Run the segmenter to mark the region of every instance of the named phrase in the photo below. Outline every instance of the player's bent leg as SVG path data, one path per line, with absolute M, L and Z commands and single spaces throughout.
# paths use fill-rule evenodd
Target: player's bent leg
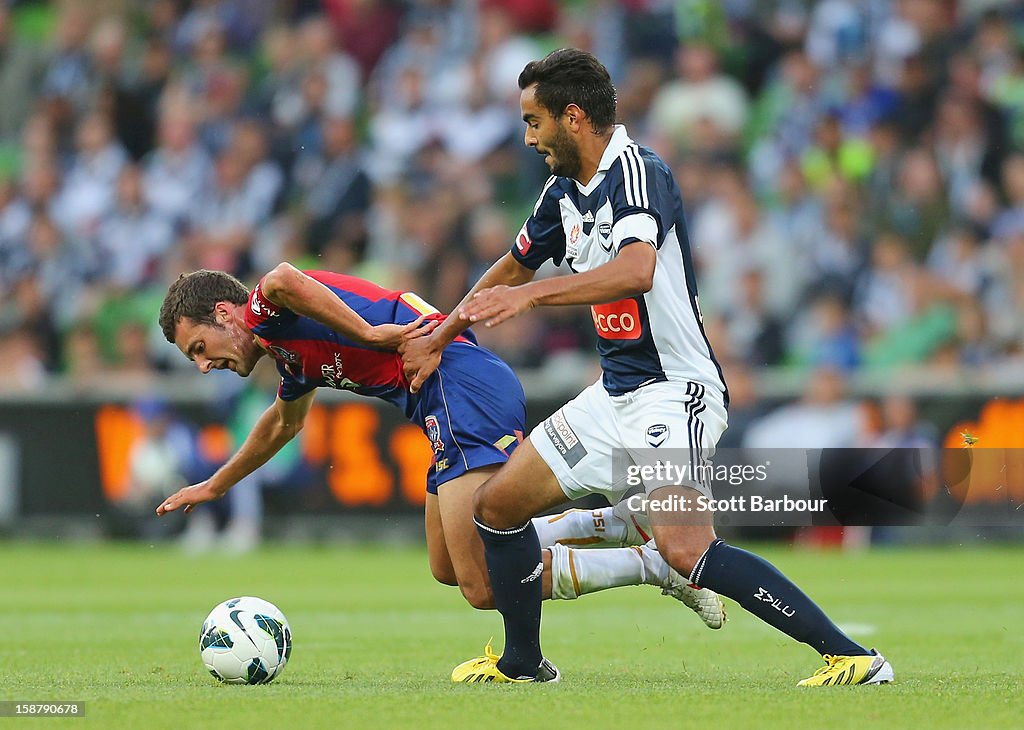
M 506 530 L 521 527 L 536 515 L 564 502 L 566 497 L 553 474 L 528 437 L 517 448 L 506 463 L 476 492 L 474 502 L 474 515 L 483 523 L 494 530 Z
M 474 523 L 472 507 L 475 493 L 481 484 L 498 471 L 498 464 L 470 471 L 439 486 L 437 500 L 444 541 L 447 551 L 447 559 L 453 567 L 456 582 L 465 598 L 475 609 L 491 609 L 495 607 L 489 579 L 482 541 Z M 551 596 L 550 554 L 545 552 L 543 556 L 545 567 L 542 577 L 544 598 Z
M 540 625 L 543 565 L 541 550 L 536 531 L 530 520 L 533 516 L 566 500 L 556 478 L 528 438 L 513 453 L 508 462 L 477 491 L 474 498 L 475 521 L 484 546 L 488 571 L 496 606 L 502 615 L 505 632 L 505 648 L 500 658 L 488 649 L 483 656 L 461 663 L 453 670 L 452 681 L 459 682 L 509 681 L 555 681 L 559 674 L 543 657 L 540 646 Z
M 841 683 L 877 683 L 891 681 L 892 669 L 884 658 L 858 644 L 842 632 L 810 598 L 771 564 L 758 556 L 730 545 L 715 537 L 710 524 L 701 524 L 713 518 L 709 513 L 667 513 L 652 519 L 655 538 L 663 555 L 670 564 L 692 582 L 733 599 L 749 612 L 793 638 L 814 648 L 826 658 L 826 667 L 804 681 L 805 686 L 822 686 Z M 687 496 L 677 487 L 666 487 L 652 491 L 651 499 L 661 499 L 672 494 Z M 707 545 L 702 554 L 693 557 L 701 544 Z
M 459 588 L 469 604 L 477 609 L 490 609 L 494 608 L 482 543 L 473 522 L 472 506 L 475 493 L 480 486 L 499 469 L 494 465 L 469 471 L 458 477 L 438 486 L 438 501 L 440 518 L 450 562 L 453 566 Z
M 424 517 L 429 566 L 433 577 L 441 584 L 453 586 L 458 585 L 458 581 L 445 539 L 441 518 L 438 496 L 427 492 L 426 497 Z

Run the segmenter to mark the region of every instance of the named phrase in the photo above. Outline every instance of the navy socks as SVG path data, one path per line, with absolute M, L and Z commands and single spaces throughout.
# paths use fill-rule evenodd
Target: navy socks
M 538 537 L 531 521 L 521 527 L 510 530 L 495 530 L 474 519 L 484 545 L 486 560 L 496 607 L 503 617 L 505 632 L 504 652 L 498 664 L 499 670 L 508 677 L 534 676 L 543 658 L 540 647 L 540 632 L 543 565 Z
M 690 577 L 692 582 L 715 591 L 736 601 L 749 612 L 800 642 L 807 644 L 822 654 L 841 655 L 866 655 L 870 652 L 845 635 L 810 598 L 771 564 L 758 556 L 716 539 L 697 562 Z

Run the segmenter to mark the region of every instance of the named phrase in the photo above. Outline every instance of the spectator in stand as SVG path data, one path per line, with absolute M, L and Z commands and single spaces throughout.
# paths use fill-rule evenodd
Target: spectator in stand
M 822 93 L 819 71 L 802 50 L 792 50 L 780 59 L 777 68 L 751 110 L 747 136 L 752 140 L 748 161 L 753 187 L 758 192 L 771 189 L 787 160 L 798 158 L 813 138 L 813 130 L 828 106 Z
M 322 125 L 323 146 L 320 151 L 299 153 L 292 175 L 294 192 L 301 201 L 298 210 L 306 244 L 311 253 L 320 253 L 330 241 L 340 243 L 361 256 L 366 247 L 367 214 L 369 210 L 371 185 L 364 168 L 355 128 L 351 118 L 326 118 Z
M 92 113 L 82 119 L 76 133 L 76 152 L 70 167 L 63 176 L 63 184 L 54 204 L 62 228 L 69 234 L 85 239 L 94 236 L 101 220 L 114 205 L 116 181 L 128 157 L 125 149 L 113 136 L 113 130 L 108 119 L 98 113 Z
M 1006 202 L 1005 206 L 996 213 L 992 223 L 992 235 L 998 239 L 1004 239 L 1024 231 L 1024 153 L 1015 152 L 1007 156 L 1003 164 L 1001 177 L 1003 196 Z
M 782 406 L 750 424 L 743 443 L 744 448 L 791 448 L 797 444 L 806 449 L 819 449 L 848 448 L 854 446 L 860 430 L 861 409 L 857 403 L 846 398 L 846 381 L 843 375 L 834 369 L 822 368 L 810 374 L 805 392 L 799 401 Z
M 360 102 L 361 72 L 355 59 L 338 48 L 336 38 L 328 20 L 322 16 L 315 16 L 304 19 L 298 29 L 297 40 L 303 66 L 308 70 L 315 70 L 322 74 L 326 85 L 326 90 L 323 109 L 326 116 L 351 118 L 356 112 Z
M 860 363 L 860 337 L 852 319 L 848 305 L 841 296 L 825 293 L 814 298 L 797 319 L 790 331 L 791 346 L 790 361 L 798 367 L 828 368 L 844 373 L 851 373 Z
M 882 212 L 881 220 L 875 223 L 882 229 L 891 230 L 899 234 L 908 242 L 913 260 L 923 262 L 937 237 L 946 231 L 950 223 L 950 210 L 946 188 L 933 152 L 924 146 L 908 150 L 901 161 L 897 188 Z
M 700 121 L 707 120 L 726 139 L 737 145 L 747 120 L 748 102 L 745 91 L 739 83 L 719 70 L 717 54 L 713 48 L 699 42 L 688 42 L 677 52 L 677 78 L 663 85 L 652 101 L 649 114 L 648 133 L 653 140 L 664 140 L 663 148 L 690 149 L 693 135 Z
M 808 278 L 808 290 L 813 294 L 829 291 L 848 301 L 852 295 L 854 284 L 865 264 L 868 231 L 854 190 L 846 182 L 834 181 L 825 194 L 825 225 L 817 240 L 807 252 L 811 272 Z
M 210 190 L 213 176 L 213 165 L 208 153 L 197 143 L 195 132 L 195 115 L 187 103 L 176 99 L 163 108 L 160 117 L 157 148 L 143 160 L 143 194 L 147 205 L 168 219 L 176 228 L 182 225 L 198 201 L 203 200 Z
M 3 61 L 0 65 L 0 97 L 5 101 L 0 107 L 0 144 L 14 143 L 23 126 L 32 112 L 35 92 L 39 87 L 45 71 L 46 61 L 46 50 L 38 44 L 19 36 L 12 24 L 10 4 L 3 2 L 0 6 L 0 57 Z
M 869 267 L 859 279 L 854 296 L 856 313 L 868 337 L 878 334 L 906 321 L 912 315 L 915 281 L 922 273 L 911 257 L 907 242 L 896 233 L 884 233 L 873 242 Z
M 765 274 L 761 268 L 751 265 L 743 271 L 737 272 L 739 295 L 736 302 L 723 314 L 728 337 L 730 341 L 728 349 L 732 355 L 754 366 L 771 366 L 781 363 L 784 352 L 784 328 L 781 318 L 768 307 L 764 284 Z
M 990 286 L 992 278 L 991 256 L 987 256 L 975 228 L 967 226 L 959 226 L 939 239 L 929 254 L 927 265 L 929 271 L 948 286 L 957 294 L 966 299 L 980 300 Z
M 100 222 L 95 238 L 95 244 L 102 266 L 102 280 L 113 291 L 129 292 L 162 280 L 162 261 L 171 256 L 175 238 L 170 222 L 144 202 L 142 190 L 142 173 L 138 166 L 130 164 L 122 168 L 116 183 L 116 197 L 112 208 Z
M 214 185 L 205 197 L 195 203 L 187 222 L 188 231 L 185 243 L 190 268 L 203 268 L 227 271 L 239 276 L 246 276 L 251 267 L 248 252 L 257 228 L 266 221 L 269 212 L 259 197 L 246 185 L 248 170 L 243 160 L 233 151 L 226 150 L 216 159 Z

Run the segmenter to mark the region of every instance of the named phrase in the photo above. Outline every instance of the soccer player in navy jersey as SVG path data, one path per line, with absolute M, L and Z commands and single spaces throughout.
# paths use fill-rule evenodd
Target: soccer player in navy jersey
M 158 318 L 164 335 L 204 373 L 226 368 L 245 378 L 262 357 L 271 356 L 281 376 L 277 399 L 263 414 L 236 453 L 209 480 L 184 488 L 160 503 L 158 515 L 215 499 L 264 463 L 301 430 L 317 387 L 329 387 L 383 399 L 400 408 L 429 437 L 435 456 L 428 472 L 425 518 L 430 570 L 439 582 L 458 586 L 474 608 L 493 608 L 482 544 L 471 517 L 474 491 L 504 463 L 520 442 L 525 426 L 525 400 L 521 386 L 508 365 L 476 343 L 470 330 L 454 337 L 431 377 L 414 393 L 409 391 L 397 345 L 427 333 L 443 316 L 412 292 L 389 291 L 359 278 L 321 271 L 302 272 L 285 262 L 266 275 L 251 291 L 227 273 L 203 270 L 183 275 L 169 287 Z M 710 628 L 720 628 L 724 619 L 721 603 L 714 591 L 696 588 L 670 569 L 635 524 L 625 524 L 608 509 L 595 511 L 574 510 L 536 522 L 548 548 L 543 568 L 535 576 L 546 597 L 574 599 L 582 594 L 622 585 L 653 584 L 694 610 Z M 634 547 L 576 551 L 563 544 L 594 543 L 602 540 Z M 572 564 L 550 557 L 579 552 Z
M 613 452 L 626 455 L 633 464 L 651 466 L 658 450 L 675 449 L 696 465 L 712 455 L 727 422 L 728 390 L 703 329 L 682 201 L 671 171 L 657 155 L 632 141 L 623 125 L 615 125 L 616 93 L 606 68 L 591 54 L 577 49 L 561 49 L 527 65 L 518 79 L 526 145 L 543 154 L 552 174 L 510 251 L 484 274 L 457 309 L 428 336 L 402 343 L 401 350 L 413 391 L 430 375 L 449 343 L 475 321 L 492 327 L 537 305 L 591 305 L 604 376 L 535 428 L 502 468 L 475 493 L 474 515 L 484 545 L 494 598 L 505 624 L 505 648 L 500 658 L 492 650 L 455 668 L 452 681 L 551 681 L 560 675 L 543 656 L 540 644 L 541 586 L 531 579 L 542 559 L 532 517 L 569 498 L 598 492 L 615 504 L 626 490 L 624 475 L 613 473 Z M 757 617 L 820 652 L 827 663 L 801 685 L 870 684 L 891 681 L 894 672 L 886 659 L 848 638 L 807 595 L 764 559 L 716 539 L 711 511 L 681 510 L 651 520 L 657 548 L 673 568 L 695 583 L 732 598 Z M 643 479 L 647 496 L 661 505 L 699 505 L 698 496 L 710 497 L 710 486 L 698 480 Z M 533 281 L 536 269 L 547 260 L 566 263 L 573 274 Z

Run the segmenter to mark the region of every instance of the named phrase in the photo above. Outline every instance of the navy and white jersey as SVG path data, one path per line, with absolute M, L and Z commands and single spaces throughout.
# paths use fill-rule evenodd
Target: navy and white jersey
M 521 264 L 536 271 L 548 258 L 559 264 L 564 260 L 573 272 L 586 272 L 611 261 L 626 244 L 654 245 L 658 253 L 652 289 L 645 294 L 591 308 L 598 339 L 605 389 L 612 395 L 621 395 L 649 383 L 667 381 L 693 381 L 720 392 L 727 403 L 728 397 L 724 378 L 705 335 L 698 303 L 697 288 L 679 189 L 669 169 L 657 155 L 630 139 L 624 127 L 617 124 L 593 178 L 586 186 L 571 178 L 552 176 L 547 182 L 532 213 L 518 234 L 511 253 Z

